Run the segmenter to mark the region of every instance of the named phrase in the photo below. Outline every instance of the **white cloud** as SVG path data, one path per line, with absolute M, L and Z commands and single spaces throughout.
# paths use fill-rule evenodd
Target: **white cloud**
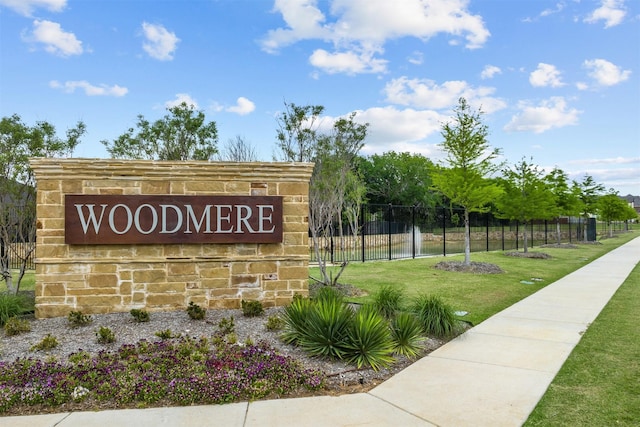
M 74 34 L 70 32 L 65 32 L 58 23 L 46 20 L 35 20 L 33 23 L 33 31 L 23 37 L 26 41 L 31 42 L 40 43 L 44 45 L 45 51 L 58 56 L 67 57 L 73 55 L 79 55 L 83 53 L 82 42 L 78 40 Z
M 39 8 L 43 8 L 52 12 L 61 12 L 66 6 L 67 0 L 0 0 L 0 5 L 7 7 L 22 15 L 30 17 L 35 9 Z
M 142 24 L 143 33 L 146 40 L 143 44 L 143 48 L 152 58 L 164 61 L 171 60 L 173 59 L 173 55 L 177 47 L 177 43 L 181 40 L 174 33 L 169 31 L 161 25 L 151 24 L 144 22 Z
M 424 56 L 422 52 L 416 51 L 408 58 L 408 62 L 415 65 L 421 65 L 424 61 Z
M 621 23 L 626 15 L 626 11 L 624 7 L 624 0 L 601 0 L 601 6 L 593 11 L 588 17 L 584 19 L 584 22 L 591 23 L 596 23 L 599 21 L 605 21 L 605 28 L 609 28 L 617 25 Z
M 312 65 L 325 71 L 330 74 L 343 73 L 350 75 L 362 73 L 380 73 L 386 71 L 387 60 L 373 58 L 373 53 L 363 53 L 359 54 L 354 51 L 330 53 L 322 49 L 315 50 L 309 59 Z
M 525 131 L 537 133 L 541 133 L 554 128 L 559 128 L 577 124 L 580 111 L 572 108 L 568 108 L 566 102 L 563 97 L 551 97 L 550 99 L 542 101 L 538 106 L 534 106 L 527 102 L 521 101 L 518 106 L 520 113 L 512 117 L 511 121 L 504 127 L 504 131 Z
M 489 79 L 493 78 L 496 74 L 500 74 L 503 72 L 502 71 L 499 67 L 491 65 L 486 65 L 481 73 L 481 79 Z
M 188 106 L 192 106 L 196 111 L 199 107 L 197 101 L 192 98 L 189 94 L 183 93 L 177 93 L 175 99 L 165 102 L 165 108 L 170 108 L 178 106 L 185 102 Z
M 50 88 L 60 89 L 67 93 L 73 93 L 77 89 L 83 90 L 87 96 L 107 96 L 122 97 L 128 93 L 128 88 L 117 85 L 109 86 L 105 84 L 93 85 L 84 80 L 80 81 L 67 81 L 63 83 L 54 80 L 49 83 Z
M 592 60 L 586 60 L 583 64 L 584 68 L 590 70 L 588 74 L 591 77 L 601 86 L 612 86 L 622 82 L 628 79 L 631 73 L 631 70 L 624 70 L 612 63 L 603 59 L 596 59 Z
M 255 104 L 247 98 L 243 97 L 238 97 L 236 106 L 228 107 L 226 111 L 239 114 L 240 115 L 245 115 L 250 113 L 255 110 Z
M 614 157 L 616 158 L 593 159 L 589 159 L 573 160 L 568 162 L 569 164 L 576 165 L 584 165 L 607 164 L 623 164 L 640 163 L 640 157 Z
M 434 111 L 426 110 L 417 110 L 409 108 L 401 110 L 391 106 L 381 108 L 377 107 L 357 112 L 354 120 L 359 123 L 370 123 L 364 149 L 363 154 L 380 153 L 391 150 L 417 152 L 427 154 L 428 145 L 418 142 L 441 130 L 441 124 L 447 117 Z
M 530 74 L 529 81 L 532 86 L 537 87 L 560 87 L 564 85 L 561 80 L 561 73 L 554 65 L 542 63 L 539 63 L 537 69 Z
M 400 77 L 387 83 L 384 89 L 387 101 L 396 104 L 420 108 L 439 109 L 447 109 L 457 105 L 459 97 L 464 97 L 475 108 L 480 108 L 487 113 L 491 113 L 506 107 L 506 103 L 501 99 L 491 96 L 496 90 L 491 87 L 482 87 L 474 88 L 465 81 L 447 81 L 440 85 L 431 80 L 425 79 L 410 79 L 406 77 Z
M 448 34 L 455 38 L 464 38 L 469 49 L 482 47 L 490 35 L 480 15 L 473 15 L 467 10 L 468 0 L 405 0 L 401 2 L 390 2 L 386 0 L 332 0 L 327 8 L 335 20 L 330 22 L 319 7 L 317 0 L 275 0 L 274 12 L 281 14 L 287 26 L 269 31 L 261 43 L 262 49 L 272 54 L 282 48 L 302 40 L 321 40 L 332 44 L 336 52 L 330 53 L 323 49 L 315 50 L 311 63 L 323 65 L 331 72 L 383 72 L 386 68 L 386 61 L 374 57 L 374 54 L 381 54 L 386 40 L 407 37 L 414 37 L 424 40 L 439 34 Z

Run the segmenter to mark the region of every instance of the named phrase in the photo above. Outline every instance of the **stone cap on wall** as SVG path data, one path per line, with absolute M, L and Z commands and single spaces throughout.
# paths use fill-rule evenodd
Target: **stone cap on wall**
M 313 170 L 314 163 L 286 162 L 241 162 L 193 161 L 128 160 L 91 158 L 70 158 L 66 159 L 52 158 L 30 158 L 30 164 L 36 175 L 52 178 L 73 174 L 75 178 L 93 178 L 97 175 L 119 177 L 117 178 L 145 176 L 148 180 L 154 177 L 165 178 L 169 175 L 176 180 L 193 178 L 197 173 L 199 179 L 206 178 L 217 180 L 232 177 L 237 180 L 296 181 L 308 181 Z M 282 174 L 282 169 L 286 169 L 286 174 Z

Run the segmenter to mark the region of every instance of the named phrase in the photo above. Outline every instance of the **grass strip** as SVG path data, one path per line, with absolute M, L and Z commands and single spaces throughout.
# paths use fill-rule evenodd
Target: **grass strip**
M 640 264 L 638 264 L 581 339 L 532 413 L 524 426 L 529 427 L 542 426 L 637 426 L 640 418 L 640 316 Z

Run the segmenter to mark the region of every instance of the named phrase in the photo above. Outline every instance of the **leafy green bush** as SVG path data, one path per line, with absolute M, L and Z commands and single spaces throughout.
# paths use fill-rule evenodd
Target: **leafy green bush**
M 34 345 L 30 349 L 30 351 L 45 351 L 53 349 L 59 345 L 58 339 L 50 334 L 47 334 L 40 342 Z
M 163 330 L 155 332 L 155 335 L 160 338 L 160 339 L 165 340 L 173 338 L 173 333 L 170 328 L 165 330 Z
M 265 328 L 270 331 L 275 331 L 284 329 L 285 323 L 281 316 L 277 314 L 275 314 L 270 316 L 269 317 L 265 325 Z
M 242 310 L 245 317 L 256 317 L 261 315 L 264 313 L 264 309 L 262 303 L 257 300 L 248 301 L 242 300 L 241 303 Z
M 145 310 L 141 309 L 132 309 L 131 308 L 130 313 L 135 321 L 139 323 L 145 322 L 149 322 L 150 321 L 150 317 L 149 313 Z
M 115 339 L 115 334 L 110 328 L 106 327 L 101 327 L 96 331 L 97 341 L 98 343 L 102 344 L 106 344 L 115 342 L 116 338 Z
M 387 319 L 392 319 L 395 315 L 395 314 L 401 310 L 404 297 L 404 292 L 402 287 L 394 286 L 387 284 L 378 289 L 373 296 L 373 303 L 377 310 Z
M 93 321 L 92 316 L 83 314 L 81 311 L 70 311 L 67 317 L 70 324 L 74 327 L 86 326 Z
M 457 329 L 457 321 L 453 308 L 444 302 L 441 298 L 434 296 L 421 295 L 413 302 L 412 311 L 418 318 L 425 333 L 431 335 L 438 337 L 448 337 L 454 335 Z
M 354 364 L 360 369 L 364 364 L 369 366 L 375 370 L 390 365 L 394 360 L 392 356 L 394 345 L 392 340 L 388 322 L 378 310 L 378 308 L 372 305 L 363 305 L 355 314 L 348 328 L 348 339 L 344 346 L 344 357 L 348 363 Z
M 391 333 L 394 344 L 394 353 L 406 356 L 412 359 L 420 354 L 424 340 L 422 333 L 422 327 L 418 319 L 412 313 L 404 312 L 399 312 L 391 321 Z
M 22 333 L 31 331 L 31 324 L 28 320 L 20 318 L 16 316 L 12 316 L 4 324 L 4 329 L 7 336 L 14 336 Z
M 190 302 L 186 310 L 190 318 L 196 320 L 203 320 L 205 316 L 206 312 L 207 311 L 197 304 Z
M 26 307 L 23 300 L 20 296 L 11 294 L 7 292 L 2 292 L 0 295 L 0 326 L 4 325 L 11 317 L 17 316 L 23 313 Z
M 235 317 L 231 316 L 229 318 L 223 317 L 218 323 L 218 332 L 223 336 L 229 335 L 230 334 L 235 333 L 235 323 L 234 318 Z

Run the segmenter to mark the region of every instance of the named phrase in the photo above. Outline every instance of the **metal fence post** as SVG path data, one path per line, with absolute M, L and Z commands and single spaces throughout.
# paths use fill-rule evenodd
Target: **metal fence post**
M 389 204 L 388 207 L 387 223 L 388 229 L 388 259 L 391 260 L 392 258 L 392 247 L 391 224 L 392 204 Z
M 444 208 L 442 208 L 442 213 L 443 219 L 442 223 L 443 233 L 443 256 L 446 256 L 446 209 Z

